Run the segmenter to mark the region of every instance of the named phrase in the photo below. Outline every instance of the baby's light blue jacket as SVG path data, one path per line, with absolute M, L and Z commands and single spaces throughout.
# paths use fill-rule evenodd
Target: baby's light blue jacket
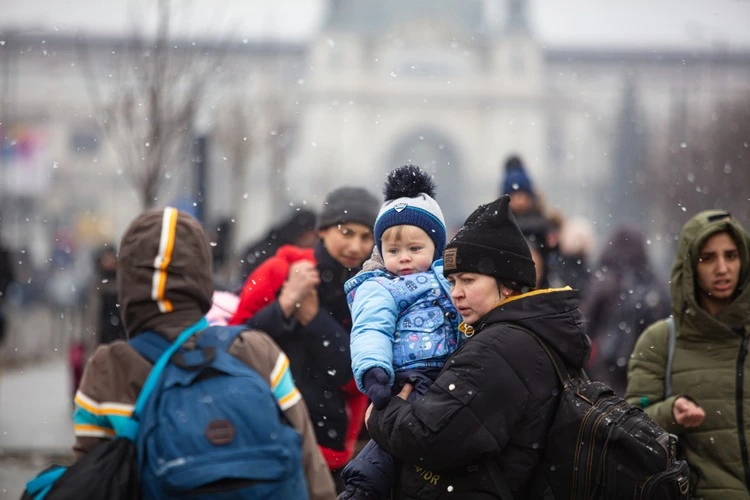
M 347 299 L 352 315 L 351 348 L 352 368 L 357 387 L 364 393 L 363 378 L 369 368 L 378 367 L 384 369 L 393 383 L 396 372 L 410 369 L 428 367 L 441 367 L 460 342 L 461 334 L 458 329 L 460 318 L 450 299 L 450 286 L 443 274 L 443 261 L 439 258 L 428 271 L 400 277 L 379 269 L 360 273 L 345 283 Z

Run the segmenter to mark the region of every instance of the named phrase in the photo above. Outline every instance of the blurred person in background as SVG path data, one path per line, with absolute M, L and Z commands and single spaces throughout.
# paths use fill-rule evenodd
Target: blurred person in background
M 86 287 L 85 294 L 82 305 L 81 330 L 74 329 L 69 340 L 68 351 L 68 361 L 71 372 L 71 384 L 74 395 L 79 387 L 86 359 L 99 345 L 127 338 L 121 321 L 118 304 L 116 282 L 117 254 L 112 242 L 102 244 L 93 252 L 92 259 L 93 272 Z
M 83 306 L 82 332 L 73 332 L 68 350 L 69 363 L 71 369 L 73 392 L 77 390 L 81 380 L 86 359 L 98 345 L 125 339 L 126 335 L 121 319 L 118 304 L 116 283 L 117 255 L 113 241 L 101 245 L 93 254 L 93 272 L 87 292 L 87 298 Z
M 590 274 L 589 266 L 594 244 L 594 233 L 591 223 L 583 217 L 576 217 L 566 220 L 559 219 L 559 228 L 555 230 L 557 243 L 555 246 L 550 245 L 551 250 L 549 255 L 547 276 L 550 286 L 555 287 L 568 286 L 579 291 L 580 297 L 584 297 Z M 548 243 L 550 239 L 548 235 Z
M 7 301 L 7 294 L 10 286 L 15 280 L 15 275 L 13 267 L 11 253 L 9 249 L 0 240 L 0 345 L 1 347 L 6 334 L 7 322 L 5 309 Z
M 504 175 L 501 187 L 501 195 L 506 194 L 510 196 L 510 208 L 521 230 L 526 234 L 548 234 L 550 227 L 550 222 L 545 214 L 544 205 L 539 194 L 535 188 L 531 178 L 522 159 L 516 155 L 510 155 L 504 165 Z
M 527 239 L 528 244 L 532 259 L 535 265 L 535 288 L 540 289 L 548 288 L 549 284 L 546 276 L 547 268 L 547 264 L 541 247 L 538 243 L 539 240 L 535 238 L 530 238 L 526 235 L 524 235 Z
M 510 195 L 510 208 L 520 229 L 527 240 L 532 251 L 532 257 L 541 264 L 537 270 L 538 277 L 536 285 L 543 288 L 548 286 L 548 264 L 551 248 L 548 241 L 553 225 L 545 213 L 541 197 L 537 191 L 522 159 L 516 155 L 511 155 L 506 160 L 504 166 L 504 175 L 501 187 L 501 195 Z
M 68 353 L 68 364 L 71 376 L 71 389 L 74 394 L 81 380 L 86 354 L 86 339 L 85 328 L 90 286 L 93 279 L 91 256 L 84 248 L 80 248 L 76 233 L 66 226 L 60 226 L 54 233 L 52 251 L 44 293 L 50 308 L 51 320 L 55 330 L 52 337 L 53 344 Z
M 374 245 L 373 228 L 380 206 L 379 200 L 364 188 L 345 186 L 334 190 L 327 195 L 317 221 L 319 240 L 313 248 L 302 248 L 286 244 L 250 274 L 243 286 L 237 311 L 229 321 L 231 325 L 245 324 L 252 328 L 268 333 L 288 355 L 294 379 L 308 406 L 319 446 L 336 482 L 338 492 L 344 491 L 341 470 L 353 456 L 356 440 L 362 426 L 367 399 L 356 387 L 351 369 L 350 336 L 352 321 L 344 289 L 345 282 L 355 276 L 371 253 Z
M 671 369 L 668 373 L 668 339 L 670 328 L 668 321 L 660 321 L 648 327 L 637 343 L 629 364 L 626 399 L 632 404 L 641 406 L 651 418 L 669 432 L 679 436 L 678 447 L 691 469 L 691 498 L 710 500 L 737 500 L 750 498 L 750 465 L 746 441 L 750 433 L 750 418 L 748 411 L 750 387 L 744 379 L 750 371 L 748 344 L 750 333 L 750 236 L 727 211 L 709 210 L 695 215 L 683 226 L 671 273 L 671 305 L 675 342 L 672 350 Z
M 542 214 L 541 208 L 538 204 L 537 194 L 534 188 L 532 180 L 526 170 L 525 165 L 520 157 L 516 155 L 511 155 L 506 160 L 504 164 L 504 175 L 500 191 L 500 195 L 508 194 L 510 197 L 510 208 L 516 218 L 523 218 L 529 216 Z
M 316 215 L 314 211 L 302 208 L 295 208 L 283 221 L 273 227 L 259 240 L 249 245 L 242 253 L 241 281 L 244 283 L 248 276 L 261 264 L 268 258 L 274 255 L 279 248 L 284 245 L 292 245 L 303 248 L 312 248 L 318 240 L 318 235 L 316 231 Z
M 615 229 L 602 253 L 598 269 L 591 276 L 586 295 L 582 300 L 580 308 L 587 321 L 588 333 L 592 340 L 592 354 L 588 369 L 591 378 L 605 382 L 620 395 L 624 394 L 627 381 L 627 364 L 639 336 L 650 324 L 669 315 L 670 307 L 669 295 L 663 279 L 657 275 L 650 262 L 644 237 L 640 229 L 629 225 L 624 225 Z
M 212 295 L 212 303 L 211 308 L 205 316 L 210 325 L 216 325 L 225 326 L 229 324 L 229 321 L 236 311 L 240 301 L 239 297 L 232 292 L 219 290 L 215 289 Z
M 554 209 L 548 209 L 546 214 L 547 224 L 547 228 L 545 241 L 547 250 L 546 272 L 549 283 L 557 283 L 555 277 L 557 273 L 556 267 L 559 263 L 560 251 L 559 246 L 560 232 L 564 222 L 564 216 L 561 211 Z
M 87 319 L 88 327 L 84 330 L 89 332 L 95 340 L 95 344 L 109 343 L 115 340 L 126 339 L 125 331 L 122 325 L 117 299 L 116 277 L 117 271 L 117 254 L 112 242 L 103 244 L 94 254 L 94 269 L 93 284 L 90 288 Z

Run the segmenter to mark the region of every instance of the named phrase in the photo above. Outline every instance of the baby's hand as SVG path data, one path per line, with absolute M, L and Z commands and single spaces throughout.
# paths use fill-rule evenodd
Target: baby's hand
M 388 404 L 391 398 L 391 388 L 388 375 L 383 368 L 375 367 L 368 370 L 363 377 L 363 383 L 366 394 L 378 410 L 385 408 Z

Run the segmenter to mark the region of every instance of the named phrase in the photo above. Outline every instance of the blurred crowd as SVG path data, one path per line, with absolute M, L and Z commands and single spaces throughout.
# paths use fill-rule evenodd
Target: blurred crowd
M 500 164 L 502 172 L 498 193 L 511 195 L 511 208 L 529 244 L 536 267 L 538 288 L 569 286 L 578 291 L 594 347 L 589 368 L 596 377 L 607 381 L 620 392 L 624 391 L 627 361 L 638 336 L 648 324 L 669 314 L 667 280 L 654 269 L 643 229 L 634 222 L 629 222 L 604 233 L 582 215 L 567 216 L 563 209 L 547 206 L 543 191 L 534 182 L 531 170 L 520 156 L 511 155 Z M 11 306 L 22 309 L 37 303 L 44 303 L 63 319 L 60 331 L 65 343 L 71 345 L 72 358 L 79 360 L 96 345 L 125 337 L 118 311 L 115 283 L 117 248 L 112 241 L 94 247 L 79 245 L 70 229 L 62 227 L 56 231 L 48 264 L 41 268 L 33 266 L 31 256 L 24 250 L 13 250 L 0 245 L 0 335 L 6 327 L 3 310 Z M 305 207 L 294 207 L 258 239 L 245 244 L 237 254 L 214 248 L 214 264 L 218 300 L 233 303 L 239 295 L 243 285 L 255 269 L 285 245 L 312 249 L 319 240 L 316 211 Z
M 502 300 L 560 291 L 571 296 L 582 314 L 564 328 L 576 339 L 590 337 L 575 350 L 585 354 L 582 367 L 592 379 L 603 381 L 619 395 L 635 398 L 645 389 L 627 382 L 635 362 L 636 384 L 646 376 L 638 371 L 639 339 L 645 329 L 669 317 L 674 307 L 667 280 L 655 270 L 644 230 L 632 221 L 603 234 L 587 219 L 549 206 L 522 158 L 513 154 L 502 163 L 503 175 L 496 202 L 478 207 L 455 236 L 447 233 L 431 180 L 424 181 L 417 196 L 386 186 L 384 203 L 365 187 L 341 186 L 330 190 L 320 211 L 296 207 L 257 240 L 247 243 L 236 257 L 209 256 L 214 272 L 200 283 L 189 274 L 200 270 L 184 271 L 184 283 L 167 285 L 140 281 L 138 261 L 131 254 L 124 272 L 119 262 L 123 249 L 110 242 L 80 254 L 68 232 L 57 232 L 49 268 L 31 278 L 7 248 L 0 248 L 0 342 L 14 326 L 4 319 L 9 306 L 22 309 L 40 295 L 67 325 L 59 330 L 65 337 L 76 404 L 85 411 L 91 403 L 81 391 L 96 391 L 96 382 L 84 370 L 96 347 L 127 339 L 126 332 L 142 321 L 161 332 L 164 312 L 181 305 L 163 299 L 170 286 L 188 309 L 200 316 L 206 308 L 208 321 L 215 325 L 242 325 L 268 335 L 288 358 L 287 364 L 299 392 L 313 425 L 305 434 L 319 448 L 321 461 L 306 462 L 305 467 L 327 467 L 341 498 L 364 498 L 359 481 L 370 491 L 381 487 L 368 482 L 370 474 L 378 475 L 387 453 L 362 461 L 378 445 L 368 444 L 360 459 L 350 461 L 369 439 L 363 425 L 369 398 L 380 411 L 390 402 L 392 381 L 411 384 L 420 395 L 430 386 L 442 364 L 463 339 L 472 337 L 478 318 L 470 307 L 454 308 L 456 289 L 466 286 L 451 276 L 450 290 L 439 291 L 443 281 L 443 254 L 455 273 L 474 272 L 490 277 Z M 358 346 L 354 341 L 362 321 L 379 322 L 380 300 L 398 309 L 399 322 L 384 328 L 400 342 L 412 341 L 401 359 L 372 371 L 376 348 Z M 702 423 L 705 413 L 693 400 L 680 394 L 674 395 L 674 418 L 686 428 Z M 435 316 L 425 311 L 432 306 L 445 318 L 445 330 L 460 332 L 460 338 L 448 346 L 426 340 L 432 329 L 414 328 L 413 322 L 433 325 Z M 393 267 L 398 247 L 429 248 L 420 270 Z M 511 233 L 476 227 L 470 222 L 475 215 L 483 225 L 499 216 L 510 229 L 516 228 L 520 242 L 514 242 Z M 129 228 L 130 235 L 157 230 L 144 220 L 167 216 L 149 210 Z M 77 435 L 76 451 L 80 457 L 97 443 L 90 430 Z M 416 273 L 428 273 L 416 280 L 403 279 L 405 288 L 389 289 L 385 278 Z M 206 238 L 194 219 L 180 211 L 177 220 L 200 238 Z M 175 250 L 173 266 L 194 267 L 193 253 Z M 389 232 L 391 227 L 407 225 L 423 230 L 415 236 Z M 115 365 L 122 361 L 113 351 L 99 349 L 96 355 Z M 330 484 L 314 475 L 308 477 L 311 489 L 329 490 Z M 499 257 L 507 268 L 486 270 L 483 259 Z M 472 247 L 471 261 L 456 261 L 456 249 Z M 710 215 L 707 227 L 722 233 L 710 224 L 729 220 L 729 214 Z M 713 256 L 701 246 L 697 266 Z M 368 280 L 385 288 L 376 293 L 363 283 Z M 390 489 L 389 474 L 382 473 L 383 491 Z M 136 254 L 144 249 L 131 241 L 127 251 Z M 159 302 L 159 310 L 146 310 L 150 298 Z M 529 258 L 508 249 L 528 247 Z M 427 282 L 427 299 L 419 298 L 420 287 Z M 711 233 L 705 233 L 701 245 L 709 245 Z M 414 213 L 402 212 L 410 204 L 419 209 Z M 383 244 L 395 237 L 385 253 Z M 449 256 L 446 241 L 455 247 Z M 713 304 L 714 296 L 699 305 Z M 229 283 L 218 276 L 233 276 Z M 37 290 L 29 284 L 43 282 Z M 439 361 L 428 360 L 439 352 Z

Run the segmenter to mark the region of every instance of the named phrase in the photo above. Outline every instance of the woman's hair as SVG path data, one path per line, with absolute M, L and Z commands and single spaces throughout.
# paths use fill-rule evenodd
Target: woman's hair
M 499 292 L 503 287 L 512 290 L 514 295 L 523 293 L 526 287 L 522 287 L 515 282 L 503 281 L 496 278 L 496 281 Z

